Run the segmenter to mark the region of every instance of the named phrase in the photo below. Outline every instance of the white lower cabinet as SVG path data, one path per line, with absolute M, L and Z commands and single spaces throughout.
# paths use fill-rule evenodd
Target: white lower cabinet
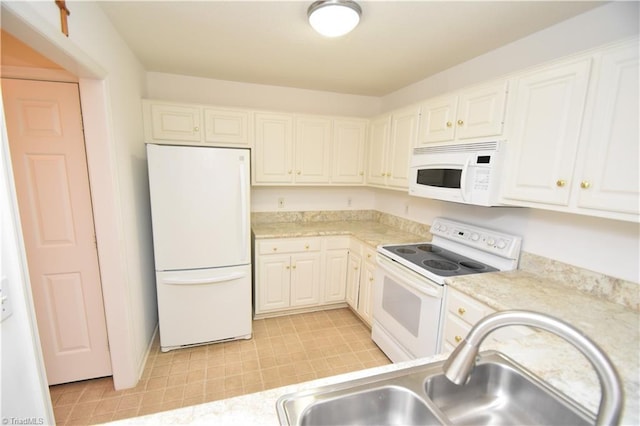
M 272 239 L 258 241 L 256 245 L 256 271 L 255 310 L 256 314 L 317 305 L 320 303 L 321 266 L 322 262 L 321 249 L 321 238 L 315 237 L 313 238 Z
M 370 325 L 372 320 L 372 286 L 375 274 L 375 248 L 370 247 L 349 236 L 328 236 L 326 237 L 262 239 L 255 240 L 255 274 L 254 305 L 255 315 L 261 317 L 299 310 L 303 311 L 330 308 L 347 304 L 366 322 Z
M 442 352 L 450 352 L 463 340 L 474 325 L 482 318 L 497 311 L 473 298 L 462 293 L 448 286 L 444 323 L 444 331 L 442 336 L 441 349 Z M 494 332 L 486 339 L 497 341 L 504 341 L 513 338 L 525 336 L 533 332 L 532 330 L 526 327 L 516 326 L 502 328 Z
M 372 287 L 375 275 L 375 250 L 372 248 L 361 243 L 357 240 L 353 239 L 350 246 L 349 253 L 349 261 L 347 277 L 346 300 L 349 305 L 367 324 L 371 325 L 372 321 Z

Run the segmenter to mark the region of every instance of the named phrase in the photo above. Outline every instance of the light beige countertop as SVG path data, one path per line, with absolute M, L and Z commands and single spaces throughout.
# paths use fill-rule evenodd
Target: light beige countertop
M 526 309 L 549 314 L 569 322 L 590 337 L 608 354 L 620 375 L 624 385 L 625 399 L 621 425 L 640 425 L 640 318 L 638 311 L 593 295 L 539 274 L 519 270 L 464 276 L 447 280 L 447 284 L 497 310 Z M 198 424 L 235 425 L 246 424 L 257 425 L 277 425 L 276 400 L 284 394 L 428 363 L 446 358 L 447 353 L 431 357 L 344 374 L 180 409 L 114 422 L 119 425 Z M 481 349 L 495 349 L 502 352 L 595 413 L 600 402 L 600 386 L 596 375 L 589 363 L 577 350 L 563 340 L 547 332 L 539 331 L 523 337 L 500 343 L 484 343 Z M 372 246 L 387 243 L 428 241 L 431 237 L 421 228 L 410 228 L 384 224 L 377 220 L 335 220 L 331 221 L 319 221 L 256 223 L 252 225 L 255 238 L 280 238 L 322 235 L 348 235 L 353 236 Z M 630 286 L 633 297 L 637 300 L 638 287 Z
M 305 237 L 318 236 L 334 236 L 341 235 L 352 236 L 373 247 L 383 243 L 388 244 L 430 241 L 430 236 L 423 236 L 399 229 L 395 227 L 372 220 L 351 220 L 347 221 L 326 221 L 285 223 L 281 222 L 271 223 L 252 223 L 252 230 L 256 239 Z

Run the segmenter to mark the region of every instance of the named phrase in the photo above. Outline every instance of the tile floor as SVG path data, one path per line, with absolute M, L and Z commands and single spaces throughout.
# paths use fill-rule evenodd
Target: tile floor
M 132 417 L 216 400 L 390 363 L 386 357 L 370 339 L 370 330 L 347 308 L 286 316 L 254 321 L 253 339 L 208 345 L 162 353 L 159 349 L 159 340 L 155 341 L 141 380 L 137 387 L 121 391 L 115 391 L 110 377 L 52 386 L 50 390 L 57 425 L 85 425 Z

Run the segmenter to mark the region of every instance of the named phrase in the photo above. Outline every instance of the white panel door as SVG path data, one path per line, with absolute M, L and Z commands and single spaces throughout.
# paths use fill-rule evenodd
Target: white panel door
M 387 168 L 387 151 L 389 142 L 391 122 L 390 114 L 382 117 L 372 120 L 370 128 L 370 140 L 368 150 L 368 162 L 367 183 L 371 184 L 384 185 L 386 182 Z
M 49 385 L 111 375 L 111 367 L 97 254 L 78 88 L 77 84 L 1 79 L 8 134 L 20 213 L 39 332 Z
M 455 133 L 455 124 L 457 112 L 458 97 L 454 95 L 434 99 L 429 101 L 422 105 L 421 110 L 420 127 L 419 144 L 423 145 L 431 143 L 453 140 Z
M 419 114 L 419 107 L 410 107 L 393 113 L 392 119 L 390 143 L 388 153 L 388 164 L 387 183 L 389 186 L 401 188 L 408 188 L 409 163 L 412 150 L 416 146 Z
M 345 302 L 348 261 L 348 249 L 327 249 L 325 253 L 325 277 L 324 302 Z
M 296 133 L 295 142 L 295 176 L 294 178 L 296 183 L 329 183 L 331 170 L 331 122 L 329 119 L 313 117 L 296 117 L 295 124 Z
M 366 121 L 346 120 L 335 120 L 333 131 L 333 153 L 332 182 L 337 183 L 360 184 L 364 183 L 364 173 L 366 125 Z
M 293 183 L 293 116 L 284 114 L 255 113 L 255 151 L 254 178 L 256 184 L 281 183 Z
M 291 278 L 290 301 L 290 306 L 295 307 L 310 305 L 316 305 L 320 303 L 320 279 L 321 273 L 320 269 L 321 261 L 321 253 L 304 253 L 302 254 L 294 254 L 291 258 Z
M 264 312 L 286 308 L 290 307 L 291 259 L 289 255 L 267 255 L 258 257 L 256 275 L 256 282 L 260 284 L 257 286 L 255 295 L 256 301 L 256 314 Z
M 156 269 L 160 271 L 232 266 L 250 263 L 250 231 L 249 150 L 242 149 L 159 145 L 147 144 L 154 245 Z
M 151 104 L 151 115 L 152 135 L 153 139 L 166 140 L 172 140 L 194 142 L 200 142 L 201 138 L 201 131 L 200 127 L 201 111 L 199 107 L 182 106 L 162 104 Z
M 515 82 L 513 109 L 507 147 L 507 158 L 505 162 L 505 198 L 511 199 L 560 205 L 568 205 L 571 185 L 589 77 L 591 60 L 585 59 L 526 74 Z
M 456 126 L 456 137 L 459 139 L 465 139 L 501 135 L 503 128 L 507 90 L 507 82 L 503 81 L 495 84 L 462 92 L 459 99 L 458 114 L 455 124 Z
M 205 142 L 214 143 L 221 143 L 243 145 L 250 145 L 249 124 L 250 113 L 247 111 L 217 108 L 218 109 L 208 108 L 204 108 L 204 117 L 205 129 L 204 136 Z
M 640 204 L 639 193 L 640 177 L 639 173 L 640 145 L 639 119 L 640 115 L 638 102 L 639 84 L 638 45 L 634 43 L 630 46 L 625 46 L 606 53 L 602 56 L 595 98 L 592 119 L 586 121 L 584 136 L 587 144 L 587 151 L 582 170 L 578 172 L 574 187 L 578 192 L 578 207 L 637 214 Z

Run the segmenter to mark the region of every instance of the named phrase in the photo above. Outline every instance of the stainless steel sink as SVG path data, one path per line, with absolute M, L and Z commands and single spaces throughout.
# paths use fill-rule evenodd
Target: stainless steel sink
M 551 424 L 578 425 L 594 424 L 595 416 L 577 403 L 561 394 L 500 352 L 486 351 L 479 354 L 476 368 L 472 372 L 469 382 L 463 386 L 453 384 L 443 374 L 443 361 L 332 385 L 282 396 L 276 404 L 281 425 L 353 425 L 357 424 L 396 425 L 480 425 L 484 424 L 499 425 Z
M 443 374 L 430 377 L 425 382 L 426 395 L 444 414 L 452 424 L 461 425 L 593 425 L 596 419 L 577 407 L 573 408 L 557 393 L 549 389 L 534 376 L 515 369 L 511 366 L 501 363 L 485 363 L 476 365 L 468 382 L 463 386 L 456 385 Z

